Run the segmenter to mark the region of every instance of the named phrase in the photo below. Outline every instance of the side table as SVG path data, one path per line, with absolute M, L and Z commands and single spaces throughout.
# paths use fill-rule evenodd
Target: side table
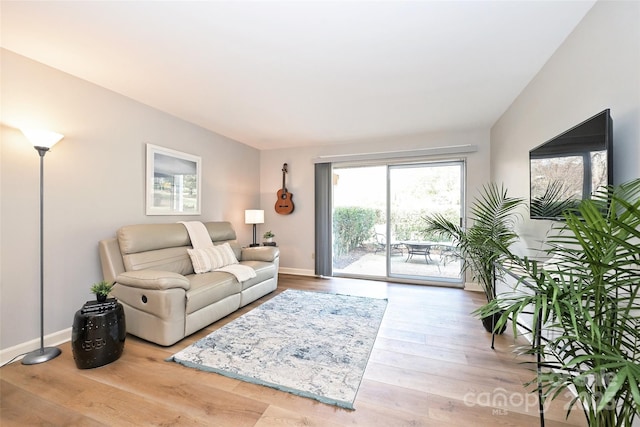
M 123 306 L 114 298 L 110 298 L 105 302 L 89 301 L 84 304 L 82 308 L 75 313 L 72 331 L 72 349 L 76 366 L 80 369 L 94 368 L 108 364 L 118 359 L 123 352 L 126 335 L 126 326 Z

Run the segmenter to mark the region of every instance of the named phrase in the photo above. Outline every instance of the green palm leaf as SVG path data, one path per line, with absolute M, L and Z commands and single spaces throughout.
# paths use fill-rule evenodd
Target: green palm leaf
M 515 326 L 519 316 L 533 308 L 544 324 L 544 328 L 556 331 L 547 342 L 539 346 L 535 343 L 529 352 L 555 358 L 549 365 L 556 367 L 558 371 L 543 373 L 539 378 L 546 396 L 551 399 L 570 386 L 578 392 L 577 399 L 584 408 L 590 426 L 631 426 L 640 408 L 640 290 L 640 178 L 599 192 L 590 200 L 583 201 L 577 209 L 564 211 L 564 223 L 556 225 L 550 235 L 548 254 L 558 263 L 541 267 L 536 261 L 518 257 L 504 250 L 502 256 L 524 273 L 516 293 L 501 294 L 478 311 L 483 314 L 504 310 L 504 320 L 511 318 Z
M 483 190 L 470 209 L 472 226 L 468 228 L 464 228 L 452 222 L 439 213 L 425 218 L 425 232 L 453 240 L 457 246 L 462 260 L 462 272 L 470 272 L 473 280 L 477 280 L 482 287 L 489 302 L 495 298 L 496 261 L 502 257 L 505 250 L 519 238 L 513 229 L 517 218 L 516 209 L 525 203 L 522 198 L 509 197 L 505 188 L 494 183 L 484 185 Z

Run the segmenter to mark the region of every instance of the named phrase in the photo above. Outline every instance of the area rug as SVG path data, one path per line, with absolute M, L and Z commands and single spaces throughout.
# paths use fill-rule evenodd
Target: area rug
M 167 359 L 187 366 L 270 387 L 351 410 L 387 305 L 387 300 L 353 296 L 294 290 L 287 290 Z

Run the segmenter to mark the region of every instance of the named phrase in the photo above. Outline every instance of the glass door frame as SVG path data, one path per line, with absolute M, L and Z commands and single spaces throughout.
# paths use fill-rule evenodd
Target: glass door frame
M 459 166 L 460 174 L 460 210 L 459 215 L 460 224 L 464 224 L 465 220 L 466 168 L 466 162 L 463 158 L 456 160 L 428 161 L 393 163 L 387 163 L 386 214 L 386 235 L 391 236 L 392 227 L 391 214 L 391 170 L 396 169 L 422 167 L 455 166 Z M 387 240 L 386 249 L 386 276 L 385 280 L 392 281 L 400 281 L 404 283 L 435 284 L 464 288 L 464 275 L 461 271 L 457 278 L 444 278 L 433 276 L 422 276 L 394 273 L 392 273 L 391 267 L 390 244 Z
M 466 202 L 466 158 L 457 159 L 445 159 L 439 160 L 429 159 L 394 161 L 357 162 L 333 163 L 331 167 L 332 173 L 334 169 L 348 168 L 353 167 L 382 166 L 386 167 L 386 187 L 385 191 L 386 205 L 386 216 L 385 231 L 387 236 L 391 236 L 391 225 L 390 217 L 391 211 L 390 194 L 391 190 L 390 179 L 390 173 L 393 168 L 428 166 L 460 165 L 460 218 L 461 224 L 465 224 Z M 386 239 L 385 244 L 386 265 L 385 266 L 386 274 L 382 276 L 366 275 L 332 271 L 332 275 L 336 277 L 346 277 L 414 284 L 445 286 L 464 288 L 464 274 L 460 274 L 456 279 L 446 278 L 439 278 L 432 276 L 416 276 L 391 274 L 391 247 L 390 239 Z M 333 196 L 331 202 L 331 211 L 333 211 Z M 333 258 L 333 244 L 331 249 Z M 428 277 L 427 280 L 421 277 Z

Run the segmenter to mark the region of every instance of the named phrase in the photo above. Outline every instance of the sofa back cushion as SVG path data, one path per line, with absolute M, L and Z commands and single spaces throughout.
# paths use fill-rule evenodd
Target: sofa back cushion
M 236 235 L 235 231 L 229 222 L 205 222 L 204 224 L 210 235 L 214 244 L 229 243 L 234 252 L 237 261 L 241 259 L 241 248 L 236 239 Z
M 171 223 L 167 224 L 147 224 L 129 225 L 121 227 L 116 233 L 118 240 L 121 252 L 124 255 L 174 247 L 187 246 L 191 244 L 186 228 L 182 224 L 176 223 Z
M 190 257 L 187 252 L 188 247 L 169 248 L 149 251 L 132 254 L 123 255 L 123 262 L 126 271 L 134 271 L 147 269 L 174 272 L 183 275 L 193 274 L 194 272 Z
M 191 243 L 186 228 L 181 223 L 170 223 L 166 224 L 148 224 L 130 225 L 122 227 L 116 233 L 126 272 L 147 269 L 170 271 L 185 275 L 195 273 L 187 249 L 191 249 Z M 239 258 L 241 249 L 235 240 L 236 234 L 229 222 L 207 222 L 205 225 L 214 243 L 229 242 L 235 253 Z

